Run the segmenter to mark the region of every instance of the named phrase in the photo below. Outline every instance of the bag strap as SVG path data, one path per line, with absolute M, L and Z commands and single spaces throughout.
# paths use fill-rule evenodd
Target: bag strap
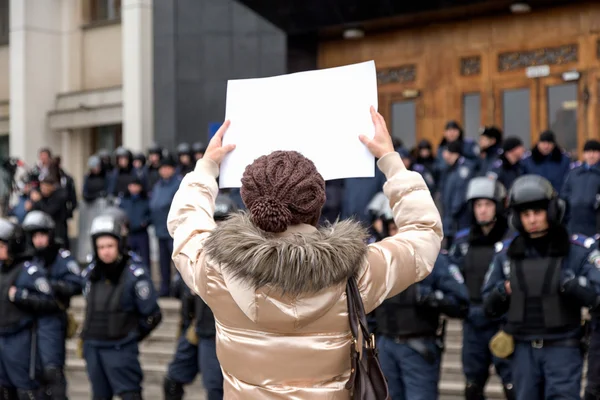
M 358 330 L 360 326 L 362 333 L 362 345 L 366 342 L 368 348 L 372 348 L 374 344 L 370 340 L 371 336 L 368 327 L 363 301 L 355 278 L 351 277 L 348 281 L 346 291 L 348 302 L 348 309 L 351 332 L 356 342 L 358 342 Z

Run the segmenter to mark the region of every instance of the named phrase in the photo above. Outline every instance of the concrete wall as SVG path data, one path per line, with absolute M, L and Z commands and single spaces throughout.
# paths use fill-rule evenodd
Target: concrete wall
M 9 61 L 10 63 L 9 54 L 9 45 L 5 45 L 0 47 L 0 101 L 9 99 L 10 88 L 9 67 Z
M 85 90 L 117 86 L 122 84 L 122 33 L 121 24 L 112 24 L 110 25 L 86 28 L 83 32 L 83 43 L 82 47 L 83 55 L 83 60 L 82 71 L 83 75 L 82 90 Z
M 155 1 L 153 6 L 154 74 L 154 114 L 156 143 L 172 148 L 179 142 L 207 141 L 208 123 L 222 121 L 225 114 L 226 88 L 228 79 L 263 77 L 286 73 L 286 37 L 284 33 L 247 8 L 232 0 L 173 0 L 169 1 Z

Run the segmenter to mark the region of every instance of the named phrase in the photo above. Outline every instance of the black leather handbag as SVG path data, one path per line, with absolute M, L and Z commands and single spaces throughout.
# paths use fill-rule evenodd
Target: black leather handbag
M 357 284 L 356 279 L 353 277 L 348 280 L 346 290 L 349 318 L 349 322 L 353 339 L 351 349 L 351 373 L 349 381 L 346 384 L 346 389 L 350 391 L 352 400 L 391 400 L 386 380 L 381 368 L 378 358 L 374 335 L 369 333 L 364 307 Z

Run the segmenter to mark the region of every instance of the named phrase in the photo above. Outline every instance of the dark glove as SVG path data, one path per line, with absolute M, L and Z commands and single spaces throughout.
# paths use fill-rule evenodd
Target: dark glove
M 576 302 L 583 307 L 588 307 L 592 311 L 600 304 L 600 298 L 593 287 L 590 284 L 586 277 L 581 276 L 577 277 L 569 274 L 561 283 L 561 293 L 565 296 Z

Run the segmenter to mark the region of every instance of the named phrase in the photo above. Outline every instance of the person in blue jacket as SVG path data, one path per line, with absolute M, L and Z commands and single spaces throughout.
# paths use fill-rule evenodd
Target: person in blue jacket
M 508 137 L 503 142 L 502 147 L 502 151 L 498 158 L 492 164 L 486 175 L 494 178 L 504 185 L 504 186 L 509 191 L 516 179 L 523 174 L 523 169 L 521 161 L 525 153 L 525 148 L 521 139 L 517 137 Z
M 35 326 L 38 315 L 59 311 L 58 303 L 54 300 L 51 286 L 42 267 L 33 262 L 31 254 L 26 248 L 26 238 L 22 228 L 5 219 L 0 219 L 0 393 L 6 400 L 34 400 L 38 398 L 39 381 L 36 380 L 36 359 L 37 334 Z
M 447 248 L 451 246 L 454 235 L 459 231 L 469 227 L 471 220 L 471 216 L 468 210 L 465 197 L 468 183 L 474 175 L 476 171 L 476 166 L 473 161 L 468 160 L 461 155 L 462 144 L 459 142 L 451 142 L 442 155 L 449 167 L 445 174 L 445 181 L 443 185 L 443 190 L 441 194 L 442 206 L 443 229 Z
M 139 343 L 151 333 L 161 322 L 162 316 L 148 268 L 135 260 L 127 250 L 127 222 L 113 214 L 101 214 L 92 221 L 90 233 L 94 251 L 94 259 L 82 275 L 85 281 L 84 295 L 86 299 L 86 307 L 81 337 L 83 341 L 83 352 L 94 399 L 110 399 L 114 396 L 118 396 L 125 400 L 141 400 L 143 374 L 139 360 Z
M 434 174 L 439 181 L 438 184 L 438 189 L 441 193 L 445 184 L 445 176 L 447 171 L 450 166 L 444 159 L 443 154 L 450 143 L 455 142 L 460 143 L 460 152 L 462 156 L 474 162 L 478 162 L 480 150 L 478 144 L 472 139 L 464 137 L 464 133 L 462 127 L 455 121 L 448 121 L 445 127 L 444 136 L 438 147 L 437 152 L 435 172 Z
M 464 280 L 457 266 L 451 263 L 446 251 L 442 250 L 437 259 L 431 274 L 422 281 L 410 286 L 401 293 L 385 301 L 374 311 L 378 335 L 378 348 L 381 367 L 387 380 L 391 399 L 437 400 L 439 395 L 438 388 L 441 361 L 444 344 L 445 323 L 440 318 L 441 314 L 454 318 L 463 318 L 467 315 L 469 302 Z
M 50 216 L 40 211 L 32 211 L 26 217 L 22 226 L 27 235 L 28 241 L 34 250 L 34 261 L 45 270 L 56 301 L 61 310 L 39 316 L 37 321 L 38 341 L 38 351 L 43 372 L 43 383 L 45 387 L 45 392 L 49 399 L 56 400 L 65 400 L 67 395 L 67 384 L 64 372 L 66 353 L 66 347 L 65 342 L 69 333 L 77 328 L 73 326 L 74 320 L 70 321 L 67 312 L 72 297 L 82 292 L 83 286 L 79 265 L 68 250 L 64 250 L 54 240 L 54 230 L 55 224 Z
M 569 156 L 557 145 L 555 134 L 548 130 L 541 133 L 538 143 L 522 161 L 523 171 L 524 174 L 532 174 L 539 175 L 547 179 L 558 193 L 561 190 L 567 174 L 570 170 L 571 160 Z
M 478 169 L 477 174 L 480 176 L 484 176 L 491 170 L 494 163 L 499 157 L 502 152 L 502 131 L 498 128 L 494 126 L 484 127 L 480 133 L 479 140 L 480 153 L 478 163 Z
M 594 236 L 597 232 L 596 221 L 596 217 L 600 204 L 600 142 L 596 140 L 588 140 L 584 146 L 583 153 L 584 163 L 577 162 L 573 164 L 571 169 L 567 175 L 560 194 L 561 198 L 565 200 L 567 204 L 567 225 L 569 232 L 576 234 L 582 234 L 588 236 Z
M 125 211 L 129 221 L 129 248 L 141 257 L 143 264 L 149 267 L 151 266 L 150 255 L 150 246 L 149 237 L 147 229 L 150 224 L 151 217 L 150 208 L 150 202 L 146 193 L 143 189 L 143 181 L 138 177 L 133 175 L 128 186 L 128 194 L 119 199 L 119 207 Z
M 175 174 L 177 165 L 172 156 L 168 155 L 161 160 L 160 165 L 159 172 L 161 179 L 155 183 L 151 196 L 150 203 L 150 210 L 151 222 L 154 227 L 159 244 L 159 260 L 161 276 L 160 297 L 169 297 L 171 276 L 171 256 L 173 252 L 173 239 L 169 234 L 167 227 L 167 218 L 174 196 L 178 189 L 181 182 L 181 177 Z
M 519 234 L 515 238 L 499 247 L 486 277 L 483 289 L 484 309 L 489 318 L 497 318 L 506 314 L 505 332 L 514 338 L 514 351 L 511 359 L 513 380 L 517 400 L 567 399 L 580 400 L 582 372 L 583 366 L 581 307 L 587 307 L 593 312 L 600 302 L 599 292 L 600 272 L 590 260 L 592 238 L 577 237 L 571 238 L 562 224 L 565 208 L 564 201 L 558 197 L 550 182 L 541 176 L 524 175 L 515 181 L 509 197 L 510 216 L 509 221 Z
M 434 176 L 428 168 L 424 165 L 417 163 L 411 155 L 411 153 L 406 148 L 401 148 L 397 150 L 401 157 L 407 170 L 410 170 L 419 173 L 423 178 L 433 196 L 436 191 L 436 184 Z
M 463 325 L 462 364 L 464 374 L 466 378 L 465 400 L 484 400 L 484 390 L 489 377 L 490 365 L 494 364 L 495 369 L 502 381 L 504 392 L 507 399 L 512 400 L 514 396 L 510 363 L 493 356 L 489 349 L 489 343 L 493 336 L 497 334 L 503 322 L 501 319 L 490 319 L 485 316 L 483 311 L 481 290 L 487 270 L 493 258 L 495 245 L 511 235 L 506 217 L 504 204 L 507 196 L 504 186 L 498 181 L 485 177 L 477 177 L 470 181 L 466 197 L 469 211 L 472 215 L 471 227 L 458 232 L 450 249 L 450 256 L 461 268 L 469 293 L 470 303 L 469 314 Z

